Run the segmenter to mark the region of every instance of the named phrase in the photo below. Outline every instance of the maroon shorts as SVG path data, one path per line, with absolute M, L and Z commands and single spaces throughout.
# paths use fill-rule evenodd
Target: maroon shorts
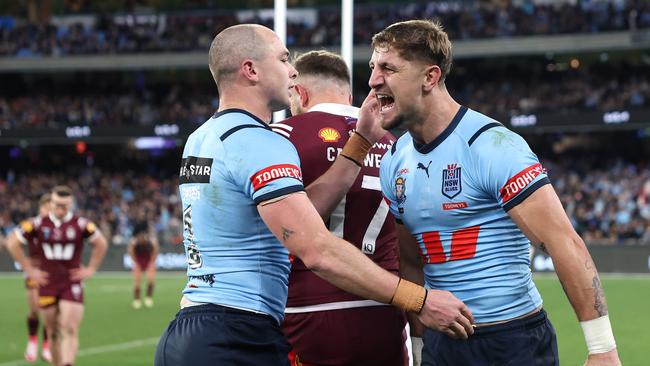
M 293 353 L 290 357 L 297 357 L 300 363 L 293 361 L 296 365 L 312 365 L 316 366 L 337 365 L 372 366 L 397 366 L 408 365 L 408 354 L 405 342 L 406 338 L 405 328 L 406 318 L 402 310 L 389 306 L 373 306 L 368 307 L 306 313 L 286 314 L 283 326 L 283 330 L 293 348 Z
M 50 280 L 48 284 L 39 288 L 39 305 L 42 309 L 56 304 L 61 300 L 76 302 L 83 304 L 84 297 L 83 290 L 83 286 L 78 282 L 62 281 Z
M 151 259 L 151 255 L 147 254 L 148 255 L 143 255 L 137 256 L 135 257 L 137 265 L 138 265 L 140 269 L 144 271 L 148 269 Z

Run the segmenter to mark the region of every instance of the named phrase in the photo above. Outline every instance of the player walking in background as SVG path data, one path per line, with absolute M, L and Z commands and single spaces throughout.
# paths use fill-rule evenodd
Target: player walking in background
M 73 192 L 68 186 L 56 186 L 51 192 L 51 211 L 46 217 L 39 216 L 22 222 L 7 241 L 8 248 L 14 259 L 19 262 L 25 272 L 39 287 L 39 303 L 50 339 L 50 347 L 53 365 L 73 365 L 78 347 L 78 333 L 84 310 L 82 281 L 92 276 L 98 268 L 107 250 L 107 241 L 93 223 L 82 217 L 75 216 L 72 211 L 73 203 Z M 31 241 L 35 241 L 36 256 L 40 262 L 40 268 L 33 266 L 25 255 L 19 244 L 28 245 Z M 88 266 L 81 266 L 83 246 L 86 239 L 94 246 Z
M 209 55 L 210 69 L 219 90 L 219 111 L 190 135 L 184 148 L 179 189 L 183 206 L 184 243 L 188 260 L 188 280 L 181 303 L 181 309 L 159 341 L 154 365 L 289 365 L 288 354 L 290 347 L 280 328 L 286 302 L 290 252 L 303 261 L 307 267 L 342 288 L 361 296 L 416 312 L 425 324 L 463 339 L 472 332 L 471 317 L 463 304 L 447 292 L 425 290 L 380 268 L 353 246 L 329 233 L 311 199 L 321 212 L 331 211 L 352 184 L 369 149 L 385 132 L 369 123 L 368 112 L 359 121 L 355 133 L 327 173 L 314 183 L 318 188 L 307 197 L 304 193 L 299 157 L 291 143 L 271 130 L 268 124 L 274 111 L 288 108 L 296 71 L 290 63 L 288 51 L 274 32 L 264 26 L 245 24 L 230 27 L 219 33 L 212 42 Z M 377 108 L 377 102 L 369 98 L 366 108 Z
M 27 319 L 28 337 L 28 341 L 24 355 L 26 360 L 30 362 L 36 361 L 38 357 L 38 330 L 40 321 L 39 317 L 38 286 L 34 280 L 29 277 L 25 277 L 25 284 L 27 296 L 27 300 L 29 311 Z M 40 268 L 39 258 L 37 254 L 39 250 L 37 240 L 31 240 L 28 244 L 28 249 L 29 259 L 33 267 Z M 42 218 L 47 217 L 50 211 L 51 194 L 47 193 L 42 195 L 39 200 L 39 212 L 38 217 Z M 46 327 L 44 325 L 43 329 L 42 358 L 51 363 L 52 358 L 49 346 L 48 336 Z
M 372 72 L 369 83 L 381 106 L 377 117 L 385 129 L 400 127 L 408 129 L 381 162 L 381 182 L 383 191 L 399 224 L 403 272 L 415 281 L 423 281 L 422 268 L 426 287 L 451 291 L 469 306 L 476 320 L 475 334 L 466 341 L 453 340 L 436 330 L 425 330 L 424 338 L 423 365 L 558 365 L 558 357 L 555 333 L 542 307 L 542 300 L 532 280 L 528 253 L 530 241 L 551 255 L 559 278 L 583 329 L 589 353 L 586 365 L 619 365 L 619 360 L 602 287 L 594 264 L 582 240 L 573 229 L 543 168 L 524 140 L 495 120 L 458 104 L 446 91 L 445 80 L 451 66 L 451 43 L 439 24 L 428 21 L 407 21 L 391 25 L 373 37 Z
M 298 257 L 292 261 L 283 330 L 293 348 L 290 358 L 297 365 L 318 365 L 397 366 L 408 364 L 405 341 L 405 315 L 402 310 L 376 301 L 363 299 L 340 289 L 310 271 Z M 270 124 L 273 130 L 289 139 L 297 149 L 302 167 L 303 182 L 307 187 L 327 171 L 354 131 L 359 112 L 358 108 L 351 106 L 350 73 L 341 56 L 325 51 L 314 51 L 302 55 L 295 60 L 294 66 L 299 73 L 292 91 L 291 106 L 292 117 L 280 123 Z M 388 206 L 382 197 L 379 182 L 380 159 L 396 139 L 388 133 L 371 149 L 355 182 L 330 216 L 324 218 L 330 231 L 352 243 L 378 265 L 395 274 L 399 274 L 399 259 L 394 219 L 388 215 Z
M 133 309 L 139 309 L 142 307 L 141 294 L 141 287 L 142 273 L 146 272 L 146 281 L 147 285 L 144 303 L 145 307 L 149 308 L 153 307 L 153 294 L 156 271 L 156 261 L 159 251 L 159 244 L 157 238 L 151 234 L 146 221 L 135 224 L 134 233 L 128 245 L 127 250 L 133 262 L 132 272 L 134 281 L 133 288 L 133 295 L 134 297 L 132 305 Z

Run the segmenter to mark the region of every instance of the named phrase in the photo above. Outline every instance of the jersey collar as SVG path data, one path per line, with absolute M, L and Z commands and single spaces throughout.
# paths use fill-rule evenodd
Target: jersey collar
M 414 139 L 413 142 L 414 148 L 420 153 L 424 154 L 428 154 L 430 152 L 443 142 L 455 129 L 458 125 L 464 116 L 468 109 L 466 106 L 461 106 L 449 125 L 441 134 L 428 144 L 418 144 Z
M 323 112 L 341 116 L 348 117 L 358 118 L 359 113 L 359 109 L 353 106 L 335 103 L 319 103 L 310 108 L 308 112 Z
M 62 218 L 64 219 L 60 220 L 55 216 L 51 213 L 48 214 L 49 218 L 55 225 L 57 227 L 61 226 L 61 224 L 67 222 L 73 217 L 73 213 L 70 211 Z
M 230 113 L 239 113 L 244 114 L 248 116 L 263 127 L 269 130 L 271 130 L 271 129 L 268 124 L 267 124 L 259 118 L 253 114 L 243 109 L 235 108 L 229 108 L 216 113 L 211 117 L 213 118 L 217 118 L 223 115 Z

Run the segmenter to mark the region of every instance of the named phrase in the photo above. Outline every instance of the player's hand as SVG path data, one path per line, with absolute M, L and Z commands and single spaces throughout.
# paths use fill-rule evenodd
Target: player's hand
M 371 91 L 363 102 L 359 112 L 359 118 L 356 125 L 356 131 L 366 138 L 369 142 L 373 144 L 380 140 L 387 132 L 381 127 L 379 110 L 380 106 L 376 97 L 372 91 Z
M 418 319 L 426 326 L 432 329 L 442 332 L 451 337 L 457 339 L 467 339 L 469 335 L 473 334 L 474 330 L 472 325 L 473 321 L 473 317 L 469 308 L 451 293 L 447 291 L 433 290 L 428 290 L 429 292 L 422 310 L 418 315 Z
M 34 267 L 33 266 L 30 270 L 26 271 L 27 276 L 39 286 L 42 286 L 47 285 L 48 281 L 49 274 L 46 272 Z
M 621 365 L 621 363 L 616 349 L 605 353 L 595 354 L 590 354 L 587 360 L 584 365 L 587 366 L 617 366 Z
M 95 270 L 89 267 L 83 266 L 82 267 L 74 269 L 69 270 L 71 280 L 76 281 L 82 281 L 94 275 L 95 271 Z

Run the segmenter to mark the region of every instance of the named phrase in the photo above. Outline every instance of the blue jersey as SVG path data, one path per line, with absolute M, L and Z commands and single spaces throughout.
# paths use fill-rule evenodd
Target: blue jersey
M 213 303 L 271 315 L 280 322 L 283 316 L 288 287 L 289 253 L 268 229 L 257 211 L 257 205 L 261 202 L 291 193 L 304 190 L 298 155 L 292 144 L 284 138 L 276 134 L 262 121 L 244 110 L 230 109 L 216 114 L 190 135 L 184 149 L 179 181 L 183 212 L 183 235 L 188 264 L 188 282 L 183 294 L 191 301 Z
M 425 281 L 428 288 L 450 291 L 469 306 L 477 323 L 507 320 L 527 313 L 542 305 L 542 300 L 531 278 L 529 251 L 530 242 L 506 213 L 540 187 L 550 182 L 537 157 L 522 138 L 488 117 L 462 106 L 448 128 L 428 145 L 418 145 L 408 133 L 404 134 L 382 160 L 380 175 L 382 190 L 396 219 L 405 225 L 417 240 L 424 265 Z

